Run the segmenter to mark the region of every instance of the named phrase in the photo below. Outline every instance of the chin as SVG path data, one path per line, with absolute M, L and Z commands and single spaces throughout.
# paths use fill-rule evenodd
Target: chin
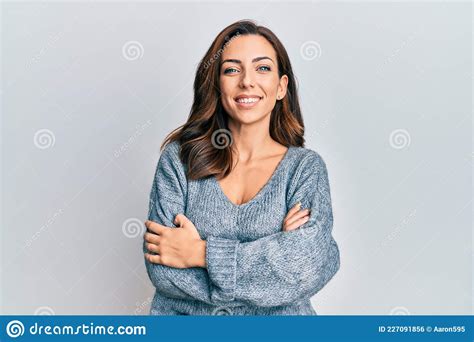
M 265 119 L 266 115 L 256 111 L 246 110 L 242 111 L 236 110 L 231 116 L 234 121 L 244 124 L 250 124 L 261 121 L 261 120 Z

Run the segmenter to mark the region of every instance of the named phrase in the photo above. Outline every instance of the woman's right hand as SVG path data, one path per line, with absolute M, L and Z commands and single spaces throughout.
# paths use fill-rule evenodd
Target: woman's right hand
M 283 231 L 289 231 L 297 229 L 309 220 L 310 210 L 308 209 L 300 210 L 301 204 L 301 202 L 298 202 L 295 206 L 290 209 L 284 220 L 283 227 Z

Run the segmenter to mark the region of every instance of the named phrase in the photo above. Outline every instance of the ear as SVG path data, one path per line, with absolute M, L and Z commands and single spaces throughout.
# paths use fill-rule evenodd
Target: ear
M 283 75 L 280 79 L 277 94 L 277 100 L 279 100 L 283 99 L 286 94 L 287 90 L 288 82 L 288 77 L 287 75 Z

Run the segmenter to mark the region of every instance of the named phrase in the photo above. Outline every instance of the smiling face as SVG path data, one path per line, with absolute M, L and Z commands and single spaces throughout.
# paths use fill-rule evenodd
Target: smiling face
M 270 43 L 263 37 L 259 35 L 245 35 L 234 38 L 223 50 L 219 79 L 222 105 L 232 120 L 242 123 L 252 123 L 263 119 L 270 115 L 278 98 L 282 100 L 286 93 L 288 78 L 285 74 L 279 78 L 276 52 Z

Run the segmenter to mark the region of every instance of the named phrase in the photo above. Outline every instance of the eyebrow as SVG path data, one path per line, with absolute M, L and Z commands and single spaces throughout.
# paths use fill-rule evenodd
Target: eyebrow
M 221 65 L 225 63 L 225 62 L 229 62 L 233 63 L 242 64 L 242 61 L 237 59 L 226 59 L 221 62 Z M 254 63 L 264 59 L 268 59 L 272 61 L 274 64 L 274 62 L 270 57 L 264 56 L 260 56 L 262 57 L 257 57 L 252 60 L 252 63 Z

